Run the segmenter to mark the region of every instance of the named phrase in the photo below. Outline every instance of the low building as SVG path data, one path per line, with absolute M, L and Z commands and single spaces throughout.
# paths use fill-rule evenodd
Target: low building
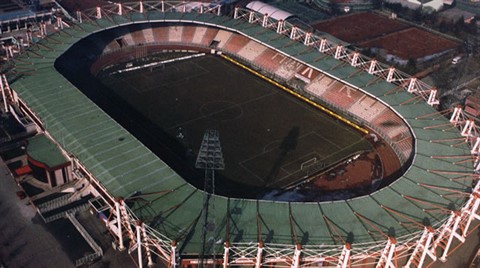
M 476 93 L 467 97 L 465 103 L 465 112 L 470 115 L 476 117 L 480 117 L 480 92 L 476 92 Z
M 47 184 L 52 188 L 68 182 L 72 179 L 71 175 L 72 171 L 71 163 L 54 142 L 46 136 L 41 134 L 28 139 L 26 150 L 29 168 L 32 170 L 34 177 L 42 182 Z

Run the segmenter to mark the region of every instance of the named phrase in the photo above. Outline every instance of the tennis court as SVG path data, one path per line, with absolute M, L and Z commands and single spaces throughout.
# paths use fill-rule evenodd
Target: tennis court
M 203 185 L 203 171 L 194 171 L 195 161 L 205 130 L 213 129 L 219 131 L 226 169 L 216 172 L 216 184 L 217 194 L 240 196 L 247 189 L 284 188 L 299 180 L 299 176 L 304 176 L 306 168 L 323 168 L 358 152 L 372 149 L 371 145 L 358 132 L 276 87 L 217 56 L 207 55 L 196 58 L 173 62 L 153 68 L 113 74 L 104 73 L 100 74 L 101 82 L 106 85 L 104 94 L 109 95 L 113 94 L 112 103 L 116 98 L 126 103 L 154 125 L 162 134 L 151 133 L 149 139 L 159 139 L 165 146 L 159 149 L 174 152 L 177 157 L 164 160 L 173 167 L 182 166 L 184 171 L 183 176 L 191 183 L 198 186 Z M 156 153 L 162 153 L 152 149 Z

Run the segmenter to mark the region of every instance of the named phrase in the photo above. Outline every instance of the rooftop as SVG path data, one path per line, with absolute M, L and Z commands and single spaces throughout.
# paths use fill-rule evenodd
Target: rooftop
M 68 159 L 62 154 L 60 148 L 47 137 L 45 135 L 41 134 L 28 139 L 28 144 L 26 148 L 27 154 L 36 161 L 40 162 L 46 165 L 47 167 L 52 168 L 68 163 Z

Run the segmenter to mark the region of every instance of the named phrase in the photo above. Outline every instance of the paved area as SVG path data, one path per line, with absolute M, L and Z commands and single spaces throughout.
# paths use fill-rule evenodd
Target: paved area
M 69 239 L 75 235 L 60 231 L 56 232 L 52 225 L 46 225 L 40 217 L 36 214 L 36 210 L 30 205 L 28 199 L 21 200 L 16 196 L 16 192 L 20 190 L 3 161 L 0 160 L 0 257 L 0 267 L 6 266 L 10 268 L 21 267 L 45 268 L 58 267 L 66 268 L 75 267 L 75 260 L 71 260 L 68 256 L 73 256 L 72 247 L 61 247 L 66 242 L 71 244 L 79 242 Z M 131 257 L 125 251 L 121 252 L 116 251 L 111 247 L 112 238 L 102 223 L 93 216 L 87 212 L 82 212 L 77 217 L 92 236 L 102 248 L 105 256 L 101 259 L 89 264 L 88 267 L 123 267 L 127 268 L 136 266 Z
M 35 211 L 29 204 L 27 199 L 21 200 L 15 195 L 19 189 L 9 171 L 2 161 L 0 164 L 0 216 L 0 254 L 0 258 L 7 267 L 33 267 L 37 268 L 50 267 L 74 267 L 73 263 L 59 245 L 54 236 L 47 231 L 45 225 Z
M 120 252 L 113 249 L 112 245 L 113 239 L 110 233 L 104 225 L 97 219 L 87 211 L 77 213 L 77 219 L 92 237 L 95 241 L 102 249 L 104 251 L 104 255 L 102 259 L 97 261 L 87 266 L 93 268 L 105 268 L 109 267 L 113 268 L 120 267 L 125 267 L 127 268 L 132 267 L 136 267 L 132 257 L 128 255 L 127 251 Z M 160 267 L 159 265 L 154 267 Z M 128 246 L 128 242 L 126 245 Z

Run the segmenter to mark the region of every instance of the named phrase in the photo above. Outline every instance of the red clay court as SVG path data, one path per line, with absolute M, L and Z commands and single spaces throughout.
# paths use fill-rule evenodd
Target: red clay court
M 329 33 L 342 40 L 353 44 L 361 48 L 375 47 L 384 49 L 389 53 L 403 59 L 407 59 L 411 58 L 418 59 L 430 55 L 438 53 L 458 47 L 460 43 L 435 34 L 389 17 L 374 13 L 356 13 L 321 22 L 313 26 L 317 30 Z
M 411 58 L 415 59 L 422 58 L 429 55 L 440 53 L 447 50 L 454 49 L 459 46 L 459 43 L 453 41 L 414 27 L 413 27 L 388 35 L 357 44 L 361 48 L 372 47 L 384 48 L 391 54 L 395 55 L 403 59 L 407 59 Z
M 348 15 L 339 17 L 323 21 L 313 26 L 315 29 L 329 33 L 342 40 L 354 44 L 372 39 L 390 33 L 397 32 L 412 26 L 390 18 L 372 13 L 355 13 Z

